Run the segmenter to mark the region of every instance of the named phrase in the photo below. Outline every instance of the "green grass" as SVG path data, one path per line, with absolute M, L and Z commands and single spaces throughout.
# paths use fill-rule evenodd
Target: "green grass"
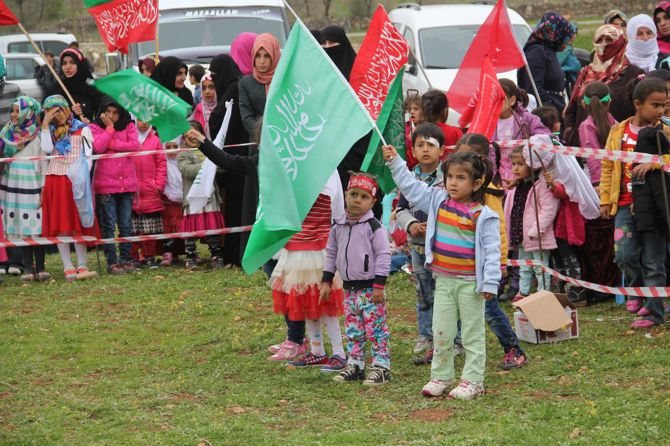
M 620 307 L 605 304 L 580 310 L 581 339 L 557 344 L 538 346 L 524 345 L 531 360 L 526 369 L 500 372 L 501 348 L 487 331 L 488 361 L 486 375 L 487 395 L 474 402 L 458 402 L 446 399 L 426 399 L 418 392 L 429 377 L 429 368 L 411 366 L 411 350 L 415 336 L 414 291 L 405 274 L 392 278 L 388 293 L 392 338 L 393 382 L 382 388 L 366 391 L 359 385 L 339 385 L 317 370 L 291 370 L 267 360 L 266 346 L 284 339 L 284 321 L 272 313 L 270 296 L 262 273 L 249 277 L 238 271 L 189 273 L 175 269 L 68 284 L 59 279 L 52 283 L 23 285 L 11 277 L 0 290 L 0 445 L 196 445 L 205 438 L 211 445 L 300 445 L 309 444 L 404 445 L 455 444 L 564 445 L 661 444 L 670 436 L 669 334 L 666 328 L 654 330 L 650 338 L 628 329 L 631 318 Z M 50 271 L 58 271 L 58 264 L 50 257 Z M 462 358 L 457 358 L 457 370 L 462 367 Z

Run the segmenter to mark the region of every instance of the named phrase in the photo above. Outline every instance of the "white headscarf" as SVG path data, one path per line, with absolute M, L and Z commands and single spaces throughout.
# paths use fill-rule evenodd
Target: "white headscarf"
M 627 25 L 626 30 L 628 41 L 626 51 L 626 55 L 630 62 L 647 72 L 653 71 L 656 67 L 659 51 L 657 36 L 656 26 L 653 20 L 650 16 L 643 14 L 634 16 L 630 19 Z M 646 41 L 636 39 L 638 29 L 644 27 L 649 29 L 655 34 L 652 38 Z
M 176 158 L 171 157 L 166 154 L 167 158 L 167 183 L 164 190 L 164 193 L 167 198 L 174 203 L 181 203 L 183 199 L 183 185 L 181 172 L 178 167 Z M 169 142 L 175 143 L 179 146 L 181 138 L 178 137 Z

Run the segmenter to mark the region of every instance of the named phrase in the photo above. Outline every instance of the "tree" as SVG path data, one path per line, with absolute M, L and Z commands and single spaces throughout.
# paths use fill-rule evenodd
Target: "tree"
M 321 0 L 323 1 L 324 9 L 324 15 L 325 17 L 329 17 L 330 8 L 332 4 L 332 0 Z
M 8 0 L 7 5 L 17 16 L 22 23 L 31 31 L 36 32 L 38 27 L 42 24 L 43 20 L 49 19 L 50 20 L 58 18 L 62 16 L 64 12 L 63 4 L 63 0 Z

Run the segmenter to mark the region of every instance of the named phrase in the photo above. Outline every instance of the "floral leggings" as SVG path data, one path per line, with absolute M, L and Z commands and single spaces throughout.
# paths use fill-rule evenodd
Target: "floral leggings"
M 362 369 L 365 367 L 366 341 L 370 340 L 372 355 L 372 365 L 390 369 L 389 330 L 387 325 L 385 304 L 373 304 L 372 299 L 373 288 L 356 290 L 345 290 L 345 332 L 349 357 L 348 364 L 357 365 Z

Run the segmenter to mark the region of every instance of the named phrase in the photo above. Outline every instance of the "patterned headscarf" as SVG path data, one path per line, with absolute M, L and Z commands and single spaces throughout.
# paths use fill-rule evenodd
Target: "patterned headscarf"
M 21 144 L 26 144 L 33 140 L 39 132 L 39 114 L 41 110 L 40 103 L 31 97 L 25 96 L 19 96 L 11 104 L 10 111 L 16 104 L 19 110 L 18 123 L 14 124 L 11 120 L 0 130 L 0 149 L 4 154 L 5 157 L 11 157 L 19 150 L 18 146 Z
M 43 109 L 48 110 L 54 107 L 58 107 L 62 109 L 66 116 L 66 120 L 63 125 L 57 126 L 53 122 L 49 126 L 52 140 L 59 155 L 67 155 L 72 150 L 70 135 L 87 126 L 85 123 L 74 118 L 67 101 L 62 95 L 53 95 L 46 98 L 43 104 Z
M 609 85 L 620 77 L 630 63 L 626 55 L 627 40 L 623 29 L 615 25 L 601 25 L 596 31 L 594 35 L 593 42 L 595 50 L 594 58 L 590 65 L 583 68 L 576 82 L 571 100 L 581 100 L 587 85 L 596 81 L 600 81 Z M 604 36 L 611 38 L 611 43 L 597 43 L 599 39 Z
M 627 15 L 621 11 L 616 9 L 613 9 L 608 12 L 604 17 L 603 25 L 604 24 L 613 24 L 612 22 L 617 18 L 623 21 L 625 27 L 628 21 Z
M 533 44 L 542 44 L 557 52 L 564 50 L 570 42 L 575 33 L 575 29 L 571 26 L 569 21 L 556 12 L 548 12 L 544 14 L 531 34 L 526 45 Z

